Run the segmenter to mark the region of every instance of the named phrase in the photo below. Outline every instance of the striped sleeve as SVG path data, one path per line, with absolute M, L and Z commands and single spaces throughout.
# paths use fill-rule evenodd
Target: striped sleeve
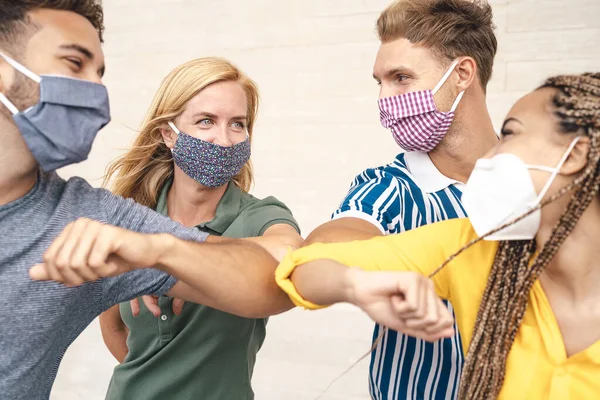
M 332 214 L 332 219 L 348 217 L 359 218 L 371 223 L 379 228 L 383 234 L 394 232 L 395 219 L 400 213 L 401 189 L 397 178 L 380 168 L 366 170 L 355 178 L 348 193 L 337 210 Z

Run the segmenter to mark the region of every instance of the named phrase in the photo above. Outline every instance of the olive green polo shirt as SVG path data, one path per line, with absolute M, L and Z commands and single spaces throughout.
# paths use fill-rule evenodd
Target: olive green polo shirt
M 160 297 L 161 318 L 154 317 L 140 300 L 141 314 L 133 318 L 129 303 L 120 304 L 121 317 L 130 331 L 127 341 L 129 352 L 124 362 L 116 367 L 107 394 L 108 400 L 250 400 L 254 398 L 251 381 L 256 355 L 265 340 L 267 320 L 242 318 L 201 305 L 186 303 L 180 316 L 175 316 L 172 311 L 172 298 Z M 212 235 L 240 238 L 261 236 L 270 226 L 277 224 L 288 224 L 299 230 L 290 210 L 273 196 L 261 200 L 241 190 L 231 182 L 218 205 L 214 219 L 196 227 Z M 156 210 L 167 216 L 167 195 L 172 182 L 168 181 L 161 191 Z

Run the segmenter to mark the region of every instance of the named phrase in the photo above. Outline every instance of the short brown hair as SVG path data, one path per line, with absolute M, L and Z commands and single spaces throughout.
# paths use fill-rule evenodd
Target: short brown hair
M 47 9 L 69 11 L 76 13 L 86 18 L 94 27 L 97 31 L 100 39 L 102 42 L 104 29 L 103 20 L 103 11 L 99 1 L 95 0 L 0 0 L 0 4 L 2 11 L 0 14 L 0 44 L 6 46 L 13 47 L 22 45 L 24 40 L 36 27 L 26 13 L 39 9 Z
M 484 90 L 492 75 L 493 62 L 497 49 L 497 42 L 494 32 L 495 27 L 492 21 L 492 7 L 484 0 L 397 0 L 385 9 L 377 21 L 377 29 L 380 40 L 385 43 L 404 37 L 414 44 L 419 44 L 431 49 L 439 56 L 450 61 L 460 56 L 470 56 L 476 61 L 479 79 Z

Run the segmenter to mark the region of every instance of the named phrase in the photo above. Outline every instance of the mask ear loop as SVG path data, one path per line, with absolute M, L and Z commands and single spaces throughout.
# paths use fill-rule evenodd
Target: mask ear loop
M 39 84 L 41 81 L 41 77 L 31 71 L 13 59 L 5 55 L 4 53 L 0 52 L 0 57 L 4 58 L 5 61 L 15 69 L 34 81 Z
M 458 105 L 464 94 L 464 91 L 461 91 L 458 95 L 450 110 L 450 112 L 454 112 L 456 109 Z
M 432 94 L 436 94 L 437 92 L 443 85 L 454 70 L 454 69 L 457 65 L 459 61 L 460 60 L 455 60 L 451 65 L 449 68 L 432 91 Z
M 570 155 L 578 141 L 579 141 L 580 137 L 576 137 L 572 142 L 566 151 L 557 165 L 552 171 L 552 173 L 539 195 L 536 200 L 534 206 L 541 202 L 544 197 L 558 174 L 559 174 L 560 170 Z M 543 167 L 531 166 L 527 166 L 529 168 L 549 171 Z
M 39 84 L 41 81 L 41 77 L 31 71 L 22 65 L 11 58 L 0 52 L 0 56 L 11 66 L 16 70 L 31 79 L 35 82 Z M 14 116 L 20 112 L 15 105 L 2 93 L 0 93 L 0 101 Z
M 5 106 L 6 106 L 9 111 L 14 115 L 18 114 L 20 112 L 19 111 L 13 103 L 2 93 L 0 93 L 0 102 Z
M 171 129 L 175 132 L 177 136 L 179 136 L 181 132 L 173 123 L 174 122 L 168 121 L 167 123 Z M 171 148 L 170 150 L 172 154 L 175 148 Z
M 451 73 L 453 72 L 459 61 L 460 60 L 455 60 L 451 65 L 444 75 L 437 84 L 432 91 L 432 94 L 435 95 L 447 80 Z M 454 112 L 456 109 L 458 105 L 464 94 L 464 91 L 461 91 L 458 95 L 453 104 L 449 112 Z
M 179 136 L 180 132 L 180 130 L 170 121 L 168 122 L 167 123 L 172 130 Z

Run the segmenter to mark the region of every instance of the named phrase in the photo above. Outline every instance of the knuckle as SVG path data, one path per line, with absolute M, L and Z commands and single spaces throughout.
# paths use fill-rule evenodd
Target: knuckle
M 405 308 L 406 312 L 415 313 L 417 310 L 417 306 L 415 303 L 411 302 L 407 302 L 405 306 Z
M 63 271 L 67 269 L 68 268 L 68 264 L 66 260 L 62 259 L 57 259 L 54 264 L 55 264 L 55 268 L 60 271 Z
M 93 257 L 88 261 L 88 263 L 89 267 L 93 270 L 97 270 L 103 267 L 103 263 L 100 259 Z
M 80 262 L 81 261 L 75 261 L 77 262 L 72 262 L 70 268 L 75 271 L 80 271 L 84 269 L 85 267 L 84 263 Z

